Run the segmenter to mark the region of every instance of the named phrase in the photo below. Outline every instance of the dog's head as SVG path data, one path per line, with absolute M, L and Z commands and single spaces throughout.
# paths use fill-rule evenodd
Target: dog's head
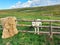
M 7 20 L 9 24 L 16 24 L 16 22 L 17 22 L 15 17 L 7 17 Z

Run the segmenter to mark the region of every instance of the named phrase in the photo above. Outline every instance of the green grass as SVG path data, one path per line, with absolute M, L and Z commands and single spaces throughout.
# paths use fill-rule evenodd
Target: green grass
M 57 5 L 53 6 L 40 7 L 28 8 L 18 9 L 4 10 L 0 10 L 0 18 L 11 16 L 14 16 L 18 19 L 24 19 L 29 20 L 38 19 L 38 18 L 43 20 L 47 19 L 45 20 L 51 20 L 49 19 L 54 20 L 60 20 L 60 5 Z M 21 32 L 16 35 L 12 37 L 7 39 L 3 39 L 1 38 L 2 34 L 2 30 L 0 30 L 0 45 L 7 45 L 5 44 L 9 42 L 10 44 L 11 45 L 51 45 L 49 43 L 49 39 L 48 41 L 47 37 L 50 37 L 44 34 L 39 35 L 35 34 L 25 33 L 21 33 Z M 54 45 L 58 45 L 58 41 L 60 44 L 60 35 L 54 35 L 53 37 L 54 41 Z M 28 27 L 17 27 L 19 31 L 20 30 L 29 30 L 33 31 L 35 29 Z M 31 22 L 17 22 L 20 24 L 31 24 Z M 53 26 L 54 25 L 59 25 L 60 27 L 60 23 L 58 22 L 54 22 Z M 43 23 L 44 25 L 48 25 L 48 23 Z M 46 29 L 41 29 L 44 30 Z

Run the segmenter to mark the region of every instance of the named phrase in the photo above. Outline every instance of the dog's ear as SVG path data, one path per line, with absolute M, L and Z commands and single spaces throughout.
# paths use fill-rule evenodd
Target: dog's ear
M 13 17 L 15 22 L 17 22 L 17 21 L 16 17 Z
M 11 24 L 15 24 L 16 22 L 16 18 L 14 17 L 8 17 L 7 20 L 8 18 L 8 23 Z

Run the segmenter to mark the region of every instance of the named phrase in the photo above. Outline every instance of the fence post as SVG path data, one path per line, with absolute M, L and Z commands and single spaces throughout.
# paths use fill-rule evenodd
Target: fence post
M 50 20 L 50 37 L 52 40 L 53 37 L 53 35 L 52 30 L 53 32 L 52 27 L 52 22 Z
M 52 31 L 53 33 L 52 26 L 52 21 L 50 21 L 50 40 L 49 38 L 50 45 L 54 45 L 53 39 L 53 35 Z

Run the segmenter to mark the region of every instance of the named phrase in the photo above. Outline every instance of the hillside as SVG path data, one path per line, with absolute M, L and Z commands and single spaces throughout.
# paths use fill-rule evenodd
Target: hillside
M 39 7 L 27 8 L 14 9 L 4 10 L 0 10 L 0 17 L 12 16 L 16 16 L 17 18 L 26 19 L 34 19 L 38 18 L 45 19 L 57 19 L 55 18 L 60 19 L 59 17 L 60 15 L 60 5 L 53 5 L 55 6 L 51 6 Z M 51 16 L 52 16 L 52 17 L 51 18 Z
M 6 17 L 9 16 L 14 16 L 18 19 L 25 19 L 30 20 L 39 18 L 43 20 L 47 19 L 50 20 L 48 19 L 57 20 L 57 19 L 60 20 L 60 5 L 53 5 L 55 6 L 50 6 L 40 7 L 26 8 L 13 9 L 1 10 L 0 11 L 0 18 Z M 40 35 L 27 33 L 21 33 L 21 32 L 16 35 L 12 37 L 7 39 L 3 39 L 1 38 L 2 32 L 2 30 L 0 30 L 0 45 L 50 45 L 49 38 L 48 40 L 49 36 L 48 35 L 42 34 Z M 54 45 L 60 45 L 60 35 L 54 35 L 53 38 Z M 33 27 L 32 29 L 28 27 L 17 27 L 19 31 L 20 30 L 29 30 L 33 31 L 34 29 Z M 31 22 L 26 23 L 28 22 L 17 22 L 20 24 L 31 24 Z M 43 28 L 42 30 L 48 30 L 44 28 Z M 60 23 L 57 22 L 59 26 L 60 26 Z M 54 23 L 54 25 L 55 25 L 55 24 Z M 1 26 L 0 25 L 0 27 L 1 27 Z M 59 30 L 60 30 L 60 29 L 59 28 Z

